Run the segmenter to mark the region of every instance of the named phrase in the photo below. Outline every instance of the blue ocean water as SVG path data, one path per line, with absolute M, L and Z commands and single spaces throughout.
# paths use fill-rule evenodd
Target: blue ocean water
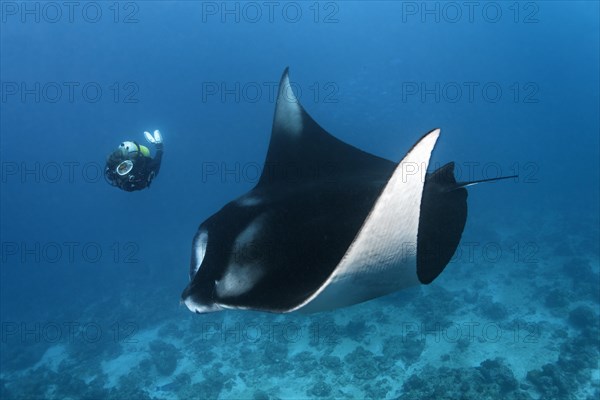
M 336 398 L 408 399 L 505 398 L 523 399 L 594 399 L 600 397 L 599 341 L 599 11 L 598 2 L 139 2 L 0 2 L 1 137 L 0 398 L 257 399 Z M 422 135 L 438 126 L 443 131 L 432 159 L 432 168 L 455 160 L 459 181 L 518 174 L 518 179 L 470 187 L 468 222 L 454 258 L 435 282 L 351 307 L 312 315 L 276 314 L 232 310 L 196 316 L 178 301 L 188 279 L 192 238 L 201 222 L 256 184 L 269 141 L 278 80 L 287 65 L 296 94 L 309 114 L 334 136 L 370 153 L 398 162 Z M 123 140 L 143 141 L 143 131 L 161 130 L 166 148 L 160 173 L 149 189 L 127 193 L 107 185 L 102 175 L 106 158 Z

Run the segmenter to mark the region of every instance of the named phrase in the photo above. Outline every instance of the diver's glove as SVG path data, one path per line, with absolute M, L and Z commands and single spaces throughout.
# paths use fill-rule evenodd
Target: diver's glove
M 146 131 L 144 133 L 146 140 L 151 143 L 157 145 L 162 144 L 162 137 L 159 131 L 160 130 L 155 130 L 153 135 Z

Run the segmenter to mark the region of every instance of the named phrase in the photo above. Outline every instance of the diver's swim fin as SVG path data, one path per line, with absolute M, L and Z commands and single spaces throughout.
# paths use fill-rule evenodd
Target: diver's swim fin
M 154 136 L 154 143 L 158 144 L 162 143 L 162 137 L 159 131 L 160 130 L 155 130 L 154 133 L 153 138 Z
M 155 140 L 153 136 L 149 132 L 145 131 L 144 134 L 147 141 L 151 143 L 155 144 Z
M 147 141 L 154 144 L 158 144 L 162 143 L 162 137 L 159 131 L 160 130 L 155 130 L 153 136 L 150 132 L 146 131 L 144 133 L 145 137 Z

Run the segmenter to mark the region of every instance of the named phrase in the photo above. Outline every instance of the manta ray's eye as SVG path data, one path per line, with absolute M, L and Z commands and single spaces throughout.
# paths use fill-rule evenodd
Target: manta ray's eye
M 192 254 L 190 268 L 190 279 L 193 279 L 195 275 L 199 269 L 203 261 L 206 251 L 208 240 L 208 232 L 204 230 L 200 229 L 196 235 L 193 241 Z

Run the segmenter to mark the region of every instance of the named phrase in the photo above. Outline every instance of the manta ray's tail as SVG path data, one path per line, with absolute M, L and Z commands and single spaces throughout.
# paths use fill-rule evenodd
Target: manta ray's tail
M 477 180 L 462 182 L 456 182 L 455 186 L 447 189 L 449 191 L 474 185 L 476 184 L 489 182 L 508 179 L 514 178 L 518 178 L 518 175 L 509 175 L 511 176 L 506 176 Z
M 490 178 L 460 182 L 457 182 L 454 176 L 454 162 L 446 164 L 432 173 L 427 175 L 426 179 L 426 183 L 430 183 L 437 184 L 439 190 L 443 192 L 451 192 L 463 188 L 477 184 L 509 179 L 518 178 L 518 175 L 514 175 Z

